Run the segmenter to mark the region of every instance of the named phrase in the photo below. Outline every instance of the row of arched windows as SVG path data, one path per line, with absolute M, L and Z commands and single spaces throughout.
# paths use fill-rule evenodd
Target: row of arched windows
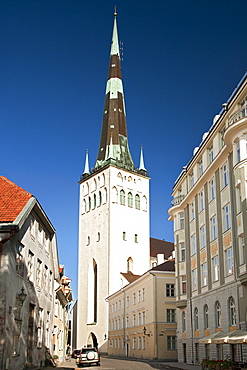
M 105 175 L 103 174 L 99 176 L 98 175 L 98 179 L 93 179 L 90 183 L 88 182 L 82 185 L 82 190 L 83 196 L 88 195 L 90 191 L 91 192 L 95 191 L 99 188 L 103 188 L 101 187 L 105 186 Z
M 236 324 L 236 310 L 235 301 L 233 297 L 230 297 L 228 301 L 228 310 L 229 326 L 235 326 Z M 222 326 L 222 320 L 221 305 L 219 301 L 216 301 L 214 306 L 215 326 L 217 328 L 221 328 Z M 203 308 L 203 316 L 204 330 L 210 329 L 209 328 L 209 309 L 207 304 L 205 304 Z M 197 307 L 195 307 L 194 312 L 194 331 L 200 330 L 199 329 L 199 311 Z M 182 314 L 182 329 L 184 333 L 186 330 L 186 315 L 185 310 Z
M 141 198 L 139 194 L 132 195 L 134 194 L 132 192 L 128 192 L 127 195 L 123 189 L 121 189 L 120 192 L 120 198 L 119 200 L 121 205 L 126 205 L 131 208 L 136 208 L 134 209 L 140 210 L 141 208 L 141 203 L 142 203 L 142 208 L 145 211 L 147 211 L 147 200 L 146 196 L 143 196 L 142 198 L 142 202 L 141 201 Z M 117 188 L 114 187 L 113 190 L 113 203 L 118 203 L 118 193 Z
M 88 196 L 87 198 L 83 199 L 82 206 L 82 214 L 90 211 L 98 207 L 99 207 L 107 202 L 107 191 L 105 187 L 103 190 L 98 192 L 97 194 L 95 193 L 94 192 L 93 196 Z

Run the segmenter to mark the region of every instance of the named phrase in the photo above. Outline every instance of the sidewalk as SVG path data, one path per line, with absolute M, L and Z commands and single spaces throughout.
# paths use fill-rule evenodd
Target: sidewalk
M 187 370 L 201 370 L 201 365 L 196 365 L 184 363 L 174 362 L 156 362 L 160 364 L 165 367 L 163 368 L 170 369 L 180 369 Z

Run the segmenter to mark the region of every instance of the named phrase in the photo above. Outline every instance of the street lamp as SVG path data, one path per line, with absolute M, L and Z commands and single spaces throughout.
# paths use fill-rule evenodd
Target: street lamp
M 144 335 L 150 337 L 150 336 L 151 335 L 146 333 L 147 330 L 145 326 L 144 325 L 143 331 Z
M 20 306 L 23 306 L 23 304 L 27 296 L 27 294 L 25 292 L 23 286 L 21 289 L 21 293 L 18 293 L 17 295 L 19 298 L 20 302 Z M 13 310 L 17 310 L 18 308 L 19 307 L 15 307 L 9 306 L 9 315 Z

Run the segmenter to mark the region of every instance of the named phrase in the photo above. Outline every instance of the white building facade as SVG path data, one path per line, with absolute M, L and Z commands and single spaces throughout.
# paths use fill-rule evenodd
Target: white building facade
M 99 152 L 94 169 L 90 172 L 87 156 L 84 173 L 81 178 L 80 185 L 79 230 L 77 329 L 77 347 L 79 348 L 85 345 L 99 346 L 100 351 L 107 351 L 107 343 L 105 338 L 108 332 L 108 306 L 105 300 L 108 296 L 123 286 L 122 273 L 130 271 L 134 274 L 141 274 L 149 269 L 149 180 L 144 164 L 142 150 L 139 169 L 134 166 L 129 150 L 128 145 L 123 91 L 121 73 L 116 18 L 115 13 L 109 69 Z
M 178 362 L 199 363 L 203 358 L 223 360 L 228 354 L 235 361 L 246 360 L 246 345 L 243 339 L 247 332 L 247 290 L 246 286 L 247 278 L 247 212 L 246 204 L 247 188 L 247 75 L 245 75 L 227 102 L 222 105 L 223 109 L 215 118 L 213 124 L 208 133 L 204 134 L 200 146 L 194 150 L 194 154 L 190 161 L 176 181 L 173 190 L 173 206 L 169 209 L 170 218 L 174 223 L 174 239 L 176 255 L 178 343 Z

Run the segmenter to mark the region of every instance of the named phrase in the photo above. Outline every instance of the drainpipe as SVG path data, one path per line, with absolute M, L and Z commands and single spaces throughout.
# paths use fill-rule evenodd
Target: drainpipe
M 154 319 L 155 323 L 154 329 L 155 327 L 154 337 L 155 341 L 154 345 L 155 353 L 155 359 L 159 358 L 158 357 L 158 336 L 157 319 L 157 292 L 156 279 L 156 275 L 150 271 L 150 274 L 154 276 L 154 301 L 155 307 L 154 311 L 155 315 Z

